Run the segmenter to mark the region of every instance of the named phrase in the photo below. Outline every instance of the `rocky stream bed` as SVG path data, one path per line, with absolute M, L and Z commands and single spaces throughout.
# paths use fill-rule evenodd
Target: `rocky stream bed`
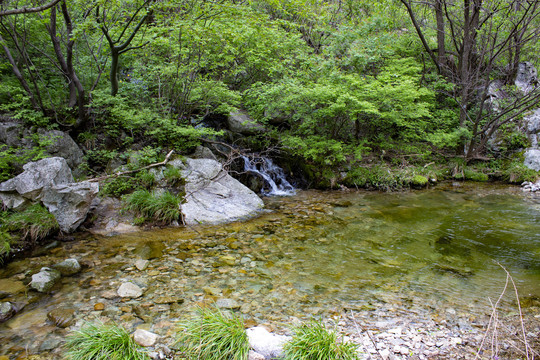
M 529 353 L 539 357 L 540 317 L 539 246 L 538 203 L 534 199 L 499 188 L 463 188 L 459 185 L 424 192 L 420 199 L 413 193 L 391 195 L 359 192 L 302 192 L 292 198 L 266 198 L 266 211 L 255 219 L 226 225 L 148 230 L 121 236 L 101 237 L 83 234 L 73 241 L 53 244 L 26 259 L 13 262 L 0 271 L 0 303 L 10 302 L 15 316 L 0 325 L 0 360 L 29 359 L 62 359 L 64 337 L 88 321 L 117 322 L 132 332 L 141 328 L 158 336 L 149 343 L 153 359 L 181 359 L 181 351 L 173 345 L 179 326 L 196 306 L 215 303 L 218 307 L 242 314 L 248 327 L 260 325 L 277 334 L 290 334 L 294 325 L 311 318 L 322 319 L 357 344 L 362 359 L 474 359 L 483 340 L 485 345 L 479 353 L 480 358 L 516 359 L 525 358 L 520 316 L 513 289 L 509 286 L 497 309 L 497 337 L 490 331 L 484 340 L 492 311 L 490 300 L 495 303 L 505 284 L 505 272 L 491 260 L 498 260 L 513 274 L 520 292 L 526 338 L 530 346 Z M 465 208 L 479 214 L 472 229 L 483 228 L 486 220 L 501 225 L 502 237 L 506 228 L 520 236 L 532 234 L 526 246 L 509 238 L 502 240 L 513 243 L 501 254 L 491 246 L 459 241 L 461 228 L 453 228 L 453 210 L 466 228 L 468 212 L 460 214 Z M 42 267 L 50 267 L 70 258 L 77 260 L 82 269 L 74 274 L 62 276 L 47 293 L 36 292 L 27 285 Z M 513 218 L 504 220 L 495 212 L 482 212 L 486 204 L 501 203 L 502 213 L 525 212 L 531 218 L 516 225 Z M 512 262 L 505 254 L 518 251 L 523 254 Z M 427 215 L 436 217 L 438 221 L 419 221 Z M 453 237 L 446 238 L 447 227 L 453 229 Z M 499 232 L 493 229 L 488 237 Z

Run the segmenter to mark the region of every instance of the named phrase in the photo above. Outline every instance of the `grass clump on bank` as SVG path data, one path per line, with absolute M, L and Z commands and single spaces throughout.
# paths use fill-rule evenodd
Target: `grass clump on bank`
M 292 340 L 284 345 L 285 356 L 283 360 L 310 360 L 314 359 L 337 360 L 357 360 L 358 358 L 355 345 L 338 338 L 336 332 L 327 330 L 322 322 L 316 321 L 312 321 L 301 325 L 294 330 L 294 334 Z
M 137 190 L 125 198 L 125 210 L 135 212 L 140 218 L 140 222 L 146 222 L 150 221 L 168 224 L 174 221 L 180 220 L 182 215 L 180 206 L 183 200 L 183 199 L 167 191 L 160 193 L 156 193 L 145 190 Z
M 199 307 L 195 316 L 183 325 L 183 331 L 178 340 L 178 345 L 183 348 L 189 358 L 211 360 L 243 360 L 247 359 L 249 348 L 248 338 L 245 330 L 243 320 L 236 315 L 222 312 L 216 308 L 203 308 Z
M 66 343 L 67 350 L 66 359 L 70 360 L 150 360 L 149 356 L 143 348 L 136 344 L 125 329 L 117 325 L 111 325 L 97 324 L 89 323 L 81 329 L 68 337 Z
M 46 208 L 39 204 L 36 204 L 29 207 L 25 210 L 21 212 L 15 212 L 8 215 L 3 221 L 3 228 L 10 232 L 16 232 L 20 234 L 22 240 L 36 241 L 44 238 L 58 231 L 59 227 L 55 218 Z

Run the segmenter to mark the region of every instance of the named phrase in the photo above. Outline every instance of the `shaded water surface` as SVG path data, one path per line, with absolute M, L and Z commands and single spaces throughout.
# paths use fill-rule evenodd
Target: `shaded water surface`
M 195 303 L 223 298 L 235 299 L 241 306 L 240 311 L 253 323 L 288 323 L 292 317 L 325 316 L 348 309 L 374 309 L 382 302 L 425 317 L 451 309 L 474 316 L 490 313 L 489 298 L 496 299 L 504 286 L 506 275 L 499 263 L 511 273 L 523 297 L 540 298 L 540 204 L 516 188 L 462 184 L 440 186 L 431 190 L 397 193 L 303 191 L 292 197 L 266 199 L 267 212 L 252 220 L 220 226 L 143 231 L 133 234 L 99 239 L 88 237 L 62 244 L 43 255 L 15 262 L 0 271 L 0 278 L 29 282 L 32 273 L 69 257 L 76 257 L 86 266 L 82 274 L 63 279 L 50 296 L 32 292 L 6 299 L 26 307 L 11 320 L 0 325 L 0 335 L 9 345 L 0 355 L 26 347 L 37 353 L 46 338 L 65 335 L 66 330 L 56 328 L 45 320 L 48 310 L 67 307 L 75 309 L 76 321 L 108 318 L 134 328 L 144 322 L 175 322 Z M 141 299 L 125 301 L 110 296 L 124 281 L 134 281 L 146 289 Z M 133 265 L 138 258 L 153 251 L 148 269 L 139 272 Z M 501 308 L 510 310 L 516 306 L 508 296 Z M 95 311 L 96 303 L 105 303 L 105 311 Z M 167 303 L 159 300 L 167 296 L 180 300 Z

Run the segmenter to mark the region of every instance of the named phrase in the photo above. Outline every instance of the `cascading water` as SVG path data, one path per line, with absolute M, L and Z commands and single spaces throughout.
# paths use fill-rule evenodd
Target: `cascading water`
M 263 187 L 262 194 L 268 196 L 290 196 L 295 194 L 296 190 L 293 185 L 288 182 L 283 169 L 273 163 L 271 159 L 265 157 L 259 156 L 256 158 L 251 159 L 246 156 L 242 156 L 244 163 L 244 171 L 256 174 L 264 179 L 269 188 L 268 190 Z

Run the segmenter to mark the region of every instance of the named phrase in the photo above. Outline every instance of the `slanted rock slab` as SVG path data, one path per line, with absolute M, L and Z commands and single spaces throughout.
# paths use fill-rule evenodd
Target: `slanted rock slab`
M 45 187 L 49 187 L 57 185 L 64 185 L 73 182 L 72 173 L 65 159 L 58 157 L 52 157 L 33 162 L 29 162 L 23 166 L 24 172 L 15 177 L 0 184 L 0 192 L 15 193 L 28 200 L 35 201 L 40 197 L 42 191 Z
M 187 158 L 182 173 L 186 181 L 185 189 L 186 195 L 185 202 L 182 206 L 182 210 L 185 216 L 185 222 L 189 225 L 202 224 L 216 224 L 233 221 L 255 215 L 263 206 L 263 202 L 255 193 L 228 174 L 217 161 L 210 159 L 191 159 Z

